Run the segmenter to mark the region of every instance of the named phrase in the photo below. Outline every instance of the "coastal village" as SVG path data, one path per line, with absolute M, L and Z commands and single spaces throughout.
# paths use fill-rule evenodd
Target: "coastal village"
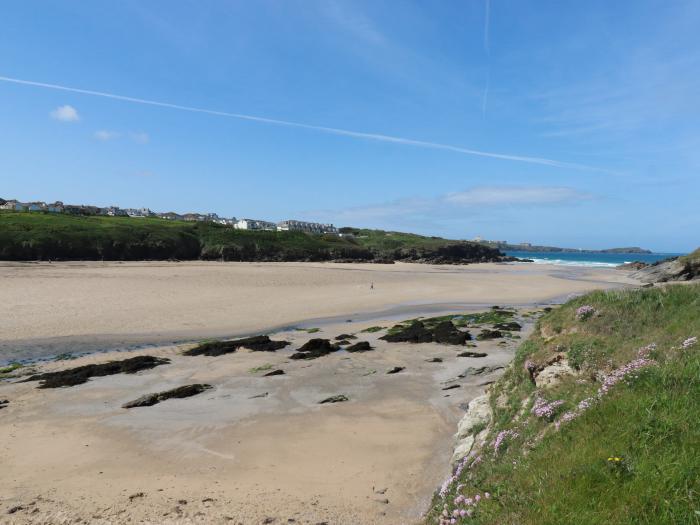
M 211 222 L 242 230 L 275 231 L 297 231 L 315 234 L 338 234 L 338 229 L 332 224 L 319 223 L 296 220 L 286 220 L 275 223 L 270 221 L 256 219 L 229 217 L 221 217 L 215 213 L 192 213 L 180 214 L 173 212 L 158 213 L 146 208 L 122 208 L 115 206 L 101 207 L 90 205 L 72 205 L 57 201 L 53 203 L 46 203 L 41 201 L 31 202 L 21 202 L 15 199 L 7 200 L 0 198 L 0 210 L 27 212 L 61 213 L 73 215 L 125 217 L 138 218 L 159 218 L 164 220 L 198 222 Z

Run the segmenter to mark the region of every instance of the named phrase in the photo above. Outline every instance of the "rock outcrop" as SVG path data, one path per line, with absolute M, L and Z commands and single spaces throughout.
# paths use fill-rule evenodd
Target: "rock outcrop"
M 193 384 L 179 387 L 169 390 L 157 393 L 153 393 L 142 396 L 137 399 L 122 405 L 122 408 L 129 409 L 139 407 L 143 407 L 152 406 L 168 399 L 176 398 L 180 399 L 190 397 L 201 393 L 212 388 L 212 386 L 207 384 Z
M 99 377 L 123 373 L 132 374 L 158 366 L 170 363 L 170 359 L 150 356 L 137 356 L 128 359 L 99 364 L 90 364 L 64 370 L 32 375 L 21 382 L 41 381 L 39 388 L 53 388 L 74 386 L 85 383 L 92 377 Z
M 637 271 L 629 276 L 644 283 L 657 283 L 673 281 L 687 281 L 696 279 L 700 279 L 700 250 L 697 250 L 690 255 L 683 257 L 670 258 L 648 266 Z
M 459 345 L 463 345 L 472 338 L 469 332 L 459 330 L 452 321 L 447 320 L 439 323 L 432 328 L 428 328 L 422 321 L 415 321 L 406 327 L 399 325 L 393 328 L 391 332 L 379 338 L 389 342 L 427 343 L 434 342 L 444 344 Z
M 490 406 L 488 393 L 472 399 L 469 403 L 465 414 L 458 424 L 458 430 L 455 436 L 457 441 L 452 460 L 453 464 L 468 455 L 475 446 L 481 446 L 487 434 L 487 428 L 492 419 L 492 411 Z
M 291 359 L 305 359 L 303 360 L 315 359 L 339 350 L 341 348 L 336 344 L 332 344 L 329 339 L 313 338 L 308 341 L 295 353 L 290 356 Z
M 373 350 L 373 348 L 368 341 L 361 341 L 344 348 L 348 352 L 364 352 Z
M 284 341 L 274 341 L 265 335 L 260 335 L 241 339 L 225 341 L 207 341 L 183 353 L 183 355 L 192 356 L 197 356 L 201 355 L 208 356 L 219 356 L 234 352 L 243 347 L 247 348 L 252 351 L 275 351 L 285 347 L 291 343 Z

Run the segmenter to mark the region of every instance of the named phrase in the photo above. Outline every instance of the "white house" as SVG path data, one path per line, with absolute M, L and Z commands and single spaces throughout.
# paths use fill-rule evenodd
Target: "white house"
M 239 219 L 234 226 L 235 229 L 248 230 L 265 230 L 274 231 L 278 228 L 275 223 L 261 220 L 247 219 Z

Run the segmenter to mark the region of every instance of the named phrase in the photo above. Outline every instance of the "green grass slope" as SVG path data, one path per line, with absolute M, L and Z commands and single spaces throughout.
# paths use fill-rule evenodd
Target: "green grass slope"
M 511 367 L 489 392 L 493 418 L 484 446 L 462 462 L 459 473 L 444 485 L 443 495 L 437 494 L 426 523 L 527 524 L 699 524 L 700 516 L 700 345 L 692 338 L 700 335 L 700 285 L 676 285 L 660 288 L 593 293 L 574 300 L 540 318 L 535 333 L 520 348 Z M 553 386 L 537 388 L 530 376 L 560 356 L 566 358 L 575 371 Z M 593 314 L 576 315 L 578 307 L 592 306 Z M 461 496 L 473 499 L 465 504 Z M 533 412 L 538 399 L 539 412 Z
M 337 260 L 403 260 L 407 261 L 456 263 L 501 260 L 500 251 L 473 243 L 378 230 L 357 230 L 357 236 L 315 235 L 298 232 L 254 231 L 238 230 L 209 222 L 172 221 L 156 218 L 142 218 L 91 216 L 20 212 L 0 212 L 0 260 L 68 259 L 105 260 L 221 259 L 232 261 L 314 261 Z

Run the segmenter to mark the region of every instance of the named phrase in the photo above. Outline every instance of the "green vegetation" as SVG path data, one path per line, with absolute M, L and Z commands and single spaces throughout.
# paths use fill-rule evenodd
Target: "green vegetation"
M 273 365 L 268 363 L 257 367 L 254 367 L 249 370 L 250 373 L 255 374 L 260 372 L 267 371 L 271 370 L 273 367 Z
M 484 312 L 451 314 L 427 318 L 420 317 L 406 320 L 404 320 L 390 328 L 387 332 L 389 334 L 394 334 L 404 330 L 416 321 L 421 321 L 427 329 L 432 330 L 440 323 L 446 321 L 451 321 L 456 327 L 474 327 L 486 324 L 493 324 L 507 322 L 512 320 L 516 313 L 514 310 L 497 308 L 492 309 Z
M 298 232 L 256 231 L 239 230 L 209 222 L 168 221 L 164 219 L 97 216 L 80 216 L 31 212 L 0 211 L 0 259 L 7 260 L 75 259 L 90 260 L 163 260 L 170 259 L 189 260 L 193 259 L 243 261 L 407 260 L 445 262 L 468 262 L 500 259 L 500 252 L 474 243 L 377 230 L 358 230 L 357 236 L 315 235 Z
M 6 366 L 0 368 L 0 379 L 10 378 L 15 376 L 14 372 L 24 367 L 22 364 L 14 362 Z
M 493 524 L 696 524 L 700 523 L 700 345 L 695 338 L 700 335 L 700 285 L 678 285 L 661 288 L 593 293 L 574 300 L 540 318 L 535 333 L 520 346 L 513 364 L 490 392 L 493 420 L 477 460 L 468 457 L 458 478 L 448 486 L 444 500 L 438 494 L 427 523 L 439 523 L 444 503 L 451 518 L 455 509 L 472 511 L 472 518 L 457 516 L 456 523 Z M 542 369 L 563 353 L 577 372 L 548 387 L 537 387 L 531 378 L 532 371 Z M 597 313 L 584 320 L 577 319 L 577 308 L 591 306 Z M 473 497 L 479 493 L 481 500 L 474 506 L 464 506 L 458 495 Z
M 385 329 L 385 327 L 377 326 L 372 326 L 359 331 L 362 333 L 375 333 Z

